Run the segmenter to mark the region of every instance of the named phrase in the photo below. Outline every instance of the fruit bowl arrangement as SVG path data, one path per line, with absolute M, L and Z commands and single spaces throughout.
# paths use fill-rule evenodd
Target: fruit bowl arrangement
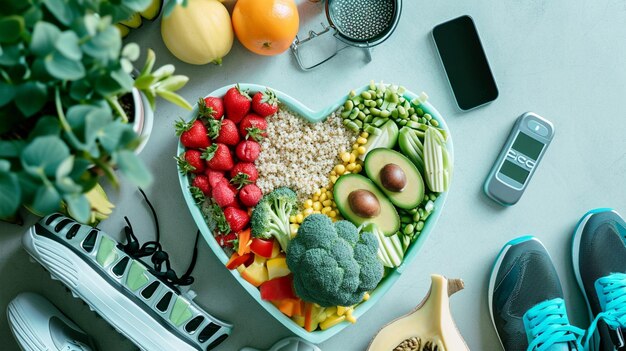
M 193 218 L 211 249 L 239 283 L 272 315 L 295 334 L 310 342 L 321 343 L 356 321 L 388 291 L 415 257 L 437 222 L 446 199 L 452 173 L 453 157 L 452 139 L 444 120 L 423 93 L 419 96 L 399 86 L 373 82 L 342 97 L 325 109 L 313 111 L 287 94 L 255 84 L 239 84 L 218 89 L 201 99 L 189 118 L 177 123 L 179 176 L 182 192 Z

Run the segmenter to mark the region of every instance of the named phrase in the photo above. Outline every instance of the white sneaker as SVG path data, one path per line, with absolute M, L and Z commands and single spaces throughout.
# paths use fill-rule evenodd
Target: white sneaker
M 7 313 L 8 323 L 14 336 L 22 350 L 27 351 L 57 350 L 62 351 L 92 351 L 96 350 L 90 337 L 45 298 L 33 293 L 22 293 L 12 300 L 7 307 Z

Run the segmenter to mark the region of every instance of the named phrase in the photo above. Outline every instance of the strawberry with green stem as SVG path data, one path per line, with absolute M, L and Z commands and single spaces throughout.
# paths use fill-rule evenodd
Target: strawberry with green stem
M 206 167 L 204 159 L 202 158 L 203 152 L 199 150 L 189 149 L 179 156 L 178 157 L 174 157 L 177 161 L 180 172 L 185 175 L 191 173 L 198 174 L 204 172 Z
M 278 100 L 275 93 L 268 88 L 263 92 L 257 92 L 253 97 L 251 106 L 253 111 L 262 117 L 266 117 L 275 114 L 278 110 Z
M 239 123 L 246 115 L 250 110 L 251 103 L 251 99 L 246 90 L 242 90 L 239 85 L 237 85 L 229 89 L 225 94 L 223 98 L 224 106 L 225 108 L 226 118 L 231 120 L 236 123 Z
M 234 165 L 233 159 L 231 153 L 229 149 L 226 145 L 219 143 L 215 143 L 206 149 L 202 154 L 202 158 L 206 160 L 206 164 L 210 169 L 218 171 L 228 171 L 232 169 Z
M 175 123 L 176 135 L 180 137 L 180 140 L 183 145 L 188 148 L 201 149 L 209 147 L 212 144 L 209 138 L 207 129 L 203 123 L 199 119 L 194 119 L 189 122 L 185 122 L 182 118 Z
M 213 119 L 218 120 L 222 118 L 224 114 L 224 107 L 222 99 L 217 97 L 208 97 L 204 98 L 200 98 L 198 102 L 199 114 L 199 118 L 204 118 L 208 120 Z

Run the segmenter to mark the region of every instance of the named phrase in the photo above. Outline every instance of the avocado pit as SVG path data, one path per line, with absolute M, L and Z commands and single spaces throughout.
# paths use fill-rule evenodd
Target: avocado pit
M 376 217 L 380 212 L 380 203 L 377 197 L 371 192 L 367 190 L 361 189 L 352 191 L 348 196 L 349 205 L 352 211 L 357 215 L 361 217 L 368 218 Z
M 393 163 L 389 163 L 382 168 L 380 172 L 380 177 L 383 187 L 390 191 L 397 192 L 401 192 L 406 186 L 407 182 L 407 178 L 405 173 L 403 169 L 399 166 Z

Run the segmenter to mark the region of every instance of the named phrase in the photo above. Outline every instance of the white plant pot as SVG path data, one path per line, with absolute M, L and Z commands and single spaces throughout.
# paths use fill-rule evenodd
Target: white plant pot
M 135 153 L 138 154 L 143 150 L 148 141 L 153 127 L 154 117 L 154 112 L 150 106 L 149 102 L 145 96 L 137 89 L 133 88 L 131 93 L 133 98 L 134 106 L 134 116 L 133 129 L 141 139 L 139 146 L 135 149 Z

